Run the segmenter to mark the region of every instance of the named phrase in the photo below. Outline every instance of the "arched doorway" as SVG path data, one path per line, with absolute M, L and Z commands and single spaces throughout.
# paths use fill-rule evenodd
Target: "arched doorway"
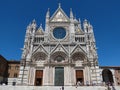
M 36 70 L 35 82 L 35 86 L 42 86 L 43 74 L 43 70 Z
M 76 83 L 79 82 L 82 84 L 84 83 L 83 70 L 76 70 Z
M 58 52 L 53 53 L 50 58 L 50 60 L 51 64 L 55 66 L 54 77 L 54 85 L 57 86 L 64 86 L 64 79 L 65 81 L 64 77 L 65 79 L 64 74 L 65 74 L 64 70 L 64 66 L 65 62 L 68 62 L 68 58 L 66 53 L 60 51 L 56 51 Z
M 31 59 L 31 63 L 30 64 L 31 64 L 31 66 L 33 65 L 34 66 L 35 65 L 36 67 L 39 67 L 39 69 L 35 71 L 35 81 L 34 81 L 34 84 L 35 86 L 42 86 L 43 85 L 43 68 L 41 68 L 39 67 L 39 63 L 45 63 L 47 56 L 46 53 L 43 52 L 37 52 L 37 53 L 33 54 L 32 59 Z M 30 70 L 30 80 L 32 80 L 33 77 L 33 73 L 34 71 L 33 70 Z M 38 66 L 37 63 L 38 63 Z M 32 81 L 31 82 L 32 82 Z
M 104 81 L 107 85 L 109 82 L 110 84 L 114 83 L 113 78 L 112 72 L 108 69 L 104 69 L 102 72 L 103 83 Z
M 55 78 L 54 85 L 57 86 L 64 86 L 64 67 L 55 67 Z
M 72 63 L 73 61 L 76 65 L 77 63 L 77 68 L 75 72 L 76 72 L 76 77 L 75 75 L 76 79 L 76 83 L 79 82 L 82 84 L 84 83 L 84 72 L 83 74 L 84 70 L 85 69 L 80 69 L 84 67 L 83 64 L 84 64 L 85 56 L 82 52 L 75 52 L 72 56 Z

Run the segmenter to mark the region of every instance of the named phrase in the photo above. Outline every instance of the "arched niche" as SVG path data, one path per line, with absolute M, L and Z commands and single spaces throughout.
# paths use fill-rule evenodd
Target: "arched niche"
M 112 86 L 113 82 L 114 84 L 112 72 L 108 69 L 104 69 L 102 72 L 103 83 L 104 81 L 107 85 L 109 82 Z
M 84 54 L 80 52 L 77 52 L 73 54 L 72 55 L 71 57 L 73 62 L 80 61 L 84 61 L 85 59 L 85 55 Z
M 43 52 L 39 52 L 35 53 L 32 57 L 32 62 L 39 61 L 45 61 L 47 57 L 47 55 Z
M 56 63 L 65 62 L 68 60 L 67 57 L 67 55 L 63 52 L 59 51 L 57 52 L 56 52 L 52 54 L 50 59 L 52 59 L 49 61 L 54 62 L 58 62 Z

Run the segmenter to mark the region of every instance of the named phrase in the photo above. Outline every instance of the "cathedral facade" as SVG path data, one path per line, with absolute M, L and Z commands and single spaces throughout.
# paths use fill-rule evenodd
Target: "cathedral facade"
M 51 17 L 49 9 L 46 14 L 45 31 L 42 27 L 42 24 L 38 29 L 36 23 L 34 19 L 31 24 L 29 24 L 26 30 L 26 32 L 23 50 L 19 76 L 17 84 L 27 85 L 40 86 L 50 86 L 48 85 L 57 86 L 66 86 L 66 85 L 70 86 L 75 85 L 79 80 L 83 85 L 90 84 L 100 84 L 101 82 L 100 71 L 98 63 L 98 58 L 96 48 L 96 44 L 92 25 L 86 20 L 84 20 L 82 24 L 81 21 L 74 18 L 72 10 L 70 10 L 70 15 L 68 16 L 63 10 L 60 5 L 59 5 L 57 9 L 53 15 Z

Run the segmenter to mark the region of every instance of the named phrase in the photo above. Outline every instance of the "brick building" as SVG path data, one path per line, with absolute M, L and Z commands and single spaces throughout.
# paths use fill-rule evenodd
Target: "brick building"
M 7 80 L 7 61 L 1 54 L 0 57 L 0 85 L 2 82 L 6 82 Z
M 19 74 L 20 61 L 8 61 L 8 83 L 9 85 L 16 84 L 17 78 Z
M 14 61 L 16 60 L 9 61 L 5 59 L 1 54 L 0 57 L 0 84 L 4 84 L 2 83 L 11 85 L 16 83 L 17 82 L 17 78 L 19 74 L 20 69 L 19 71 L 20 63 L 20 61 Z
M 116 69 L 115 72 L 116 79 L 117 85 L 120 85 L 120 68 L 118 69 Z
M 114 85 L 115 85 L 119 86 L 120 84 L 120 66 L 100 66 L 100 72 L 101 74 L 100 75 L 102 79 L 103 82 L 109 82 L 113 84 Z

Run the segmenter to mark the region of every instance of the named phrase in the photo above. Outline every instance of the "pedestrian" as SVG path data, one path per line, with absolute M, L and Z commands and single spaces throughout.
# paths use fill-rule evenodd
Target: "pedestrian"
M 62 86 L 62 90 L 64 90 L 64 86 Z
M 89 86 L 89 82 L 87 81 L 86 80 L 86 85 Z

